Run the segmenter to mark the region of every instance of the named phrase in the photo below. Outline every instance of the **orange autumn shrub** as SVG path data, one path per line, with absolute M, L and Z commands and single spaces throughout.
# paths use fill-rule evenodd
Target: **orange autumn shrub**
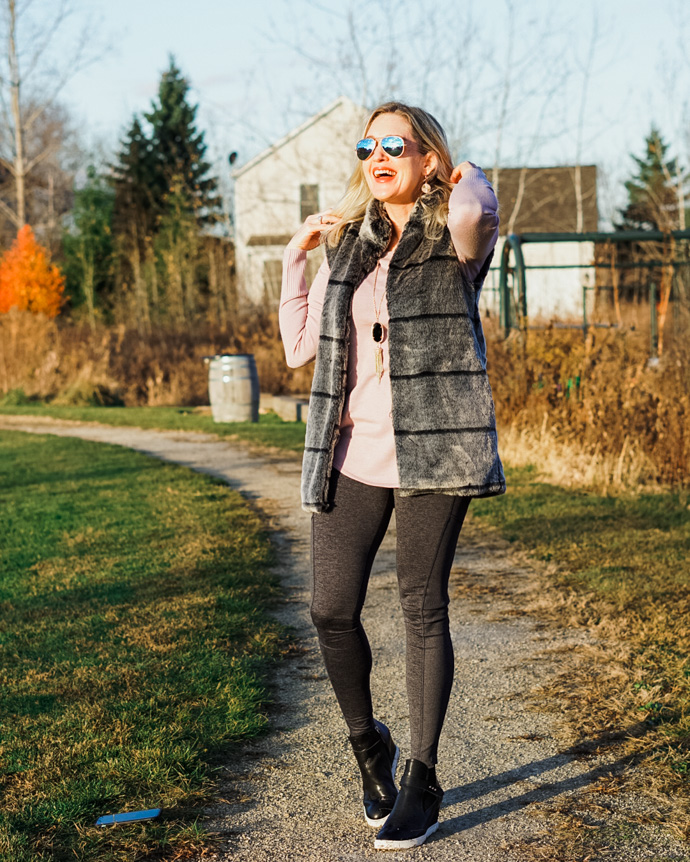
M 19 231 L 14 244 L 0 259 L 0 313 L 6 313 L 13 307 L 19 310 L 45 314 L 49 317 L 56 317 L 60 312 L 64 299 L 65 280 L 58 267 L 50 264 L 46 250 L 37 242 L 30 226 L 25 224 Z

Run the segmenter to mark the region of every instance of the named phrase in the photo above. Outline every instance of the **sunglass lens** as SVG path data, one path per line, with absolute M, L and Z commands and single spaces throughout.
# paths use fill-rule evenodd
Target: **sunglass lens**
M 392 157 L 398 157 L 402 155 L 404 148 L 404 142 L 402 138 L 398 136 L 387 136 L 382 139 L 381 144 L 382 147 L 385 152 Z
M 366 160 L 372 155 L 376 147 L 376 141 L 372 138 L 366 138 L 359 141 L 356 146 L 357 157 L 361 160 Z

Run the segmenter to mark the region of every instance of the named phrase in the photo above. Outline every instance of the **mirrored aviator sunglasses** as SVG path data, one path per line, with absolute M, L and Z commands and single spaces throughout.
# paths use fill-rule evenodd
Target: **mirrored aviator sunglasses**
M 403 138 L 399 136 L 393 135 L 382 138 L 380 142 L 383 150 L 390 156 L 396 158 L 401 156 L 404 152 L 405 144 Z M 377 144 L 377 139 L 368 137 L 361 140 L 357 143 L 356 148 L 357 157 L 363 161 L 369 158 L 375 151 Z

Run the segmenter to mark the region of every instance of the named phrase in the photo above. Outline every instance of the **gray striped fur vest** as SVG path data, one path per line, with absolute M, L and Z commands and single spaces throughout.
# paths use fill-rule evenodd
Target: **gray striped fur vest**
M 437 241 L 425 239 L 419 206 L 414 208 L 389 265 L 386 291 L 389 316 L 389 356 L 393 427 L 401 494 L 437 493 L 475 497 L 498 495 L 505 491 L 505 481 L 498 453 L 494 406 L 486 368 L 486 348 L 477 305 L 478 294 L 491 261 L 488 257 L 477 280 L 471 284 L 463 274 L 447 226 Z M 328 510 L 328 487 L 346 392 L 347 368 L 351 306 L 354 291 L 377 264 L 389 245 L 392 227 L 380 202 L 372 200 L 362 222 L 348 226 L 337 248 L 326 250 L 331 273 L 324 301 L 308 417 L 302 475 L 302 501 L 304 510 L 319 513 Z

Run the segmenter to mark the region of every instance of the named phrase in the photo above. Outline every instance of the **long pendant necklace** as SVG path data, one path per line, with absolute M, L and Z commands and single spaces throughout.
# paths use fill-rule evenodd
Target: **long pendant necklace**
M 379 384 L 383 375 L 383 350 L 382 345 L 385 335 L 385 326 L 379 321 L 380 314 L 385 296 L 385 289 L 384 289 L 378 308 L 376 302 L 376 290 L 378 274 L 380 264 L 377 262 L 373 291 L 373 302 L 376 320 L 372 325 L 371 330 L 372 338 L 375 344 L 375 371 L 378 377 Z

